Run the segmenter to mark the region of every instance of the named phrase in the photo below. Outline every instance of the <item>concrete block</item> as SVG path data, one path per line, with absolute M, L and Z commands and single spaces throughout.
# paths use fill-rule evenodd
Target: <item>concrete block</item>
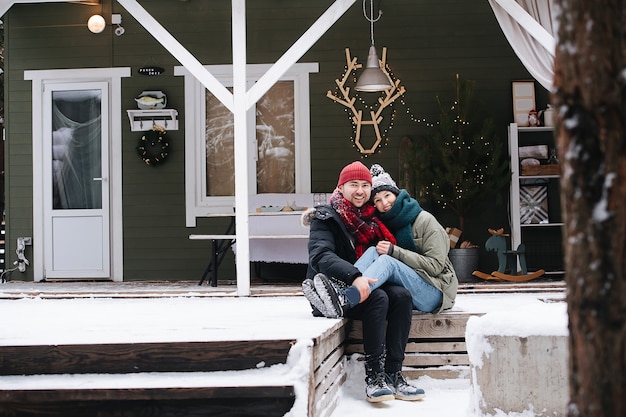
M 519 335 L 514 334 L 515 324 L 508 320 L 508 331 L 503 330 L 507 327 L 507 316 L 497 315 L 502 328 L 493 325 L 496 321 L 487 316 L 495 313 L 489 313 L 483 317 L 471 318 L 468 324 L 466 338 L 468 353 L 470 360 L 470 408 L 475 416 L 492 416 L 502 414 L 532 412 L 535 416 L 566 417 L 569 398 L 568 365 L 568 334 L 561 329 L 566 326 L 566 315 L 564 324 L 562 314 L 539 314 L 545 321 L 536 323 L 537 329 L 543 329 L 542 334 L 526 334 L 528 331 L 518 331 Z M 550 319 L 559 321 L 558 329 L 550 334 Z M 521 312 L 517 317 L 526 317 L 532 322 L 532 316 Z

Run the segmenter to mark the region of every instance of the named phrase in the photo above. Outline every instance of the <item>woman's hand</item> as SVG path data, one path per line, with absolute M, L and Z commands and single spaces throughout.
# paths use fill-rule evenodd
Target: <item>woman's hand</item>
M 360 294 L 360 302 L 364 302 L 368 298 L 370 294 L 370 283 L 373 283 L 377 281 L 377 279 L 364 277 L 365 276 L 360 276 L 355 279 L 352 283 L 353 286 L 357 288 Z
M 389 254 L 393 244 L 388 241 L 379 241 L 376 246 L 377 253 L 380 255 Z

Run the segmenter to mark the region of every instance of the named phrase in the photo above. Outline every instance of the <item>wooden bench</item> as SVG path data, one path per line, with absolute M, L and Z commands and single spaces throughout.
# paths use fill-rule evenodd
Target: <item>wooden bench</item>
M 457 303 L 453 309 L 437 314 L 425 314 L 414 311 L 404 363 L 405 371 L 408 378 L 415 379 L 423 375 L 441 379 L 448 378 L 469 378 L 470 363 L 465 340 L 466 327 L 468 319 L 473 316 L 482 316 L 488 311 L 487 307 L 479 312 L 460 306 L 459 299 L 464 294 L 502 294 L 533 293 L 540 299 L 544 293 L 565 293 L 565 284 L 561 281 L 548 280 L 543 282 L 522 283 L 502 282 L 490 282 L 460 283 L 458 292 Z M 360 321 L 352 321 L 347 323 L 348 328 L 345 343 L 345 354 L 363 353 L 362 328 Z
M 482 315 L 463 312 L 450 311 L 438 314 L 426 314 L 414 312 L 409 337 L 405 352 L 404 371 L 407 378 L 415 379 L 423 375 L 441 379 L 450 378 L 468 377 L 469 363 L 465 340 L 465 331 L 467 320 L 473 315 Z M 361 321 L 355 320 L 349 322 L 345 350 L 346 354 L 363 353 L 362 326 Z

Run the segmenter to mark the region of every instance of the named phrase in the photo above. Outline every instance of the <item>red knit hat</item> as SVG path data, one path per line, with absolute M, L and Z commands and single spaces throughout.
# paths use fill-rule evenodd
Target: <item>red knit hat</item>
M 337 186 L 341 186 L 347 182 L 355 180 L 361 180 L 366 181 L 372 184 L 372 177 L 370 171 L 362 162 L 356 161 L 348 165 L 343 168 L 340 174 Z

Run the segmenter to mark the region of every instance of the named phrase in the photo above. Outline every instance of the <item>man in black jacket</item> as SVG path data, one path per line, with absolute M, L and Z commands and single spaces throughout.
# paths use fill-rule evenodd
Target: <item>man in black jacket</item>
M 303 291 L 313 308 L 313 315 L 330 317 L 327 298 L 341 296 L 341 303 L 350 307 L 341 313 L 345 317 L 362 321 L 365 360 L 367 401 L 378 402 L 395 399 L 416 400 L 424 398 L 424 391 L 407 383 L 401 372 L 412 316 L 412 304 L 410 292 L 401 286 L 386 284 L 370 293 L 370 282 L 375 281 L 377 277 L 364 277 L 354 264 L 366 249 L 381 240 L 395 241 L 394 237 L 376 216 L 374 206 L 370 201 L 372 178 L 368 168 L 358 161 L 345 166 L 341 172 L 337 186 L 328 205 L 319 206 L 303 214 L 303 224 L 311 226 L 308 246 L 309 260 L 306 279 L 303 283 Z

